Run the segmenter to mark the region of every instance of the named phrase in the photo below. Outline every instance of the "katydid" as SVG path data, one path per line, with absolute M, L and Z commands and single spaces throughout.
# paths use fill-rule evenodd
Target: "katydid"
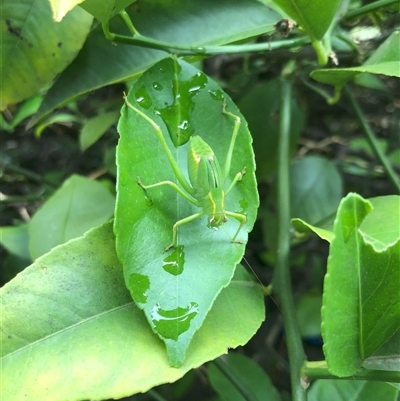
M 226 110 L 226 100 L 223 104 L 222 113 L 233 120 L 233 131 L 227 155 L 222 170 L 212 148 L 199 136 L 192 136 L 189 141 L 188 156 L 188 170 L 189 182 L 185 177 L 172 154 L 166 142 L 159 125 L 139 109 L 130 103 L 124 93 L 124 99 L 127 106 L 138 114 L 151 124 L 168 158 L 170 164 L 181 187 L 171 181 L 163 181 L 145 186 L 137 176 L 137 183 L 144 191 L 147 197 L 147 190 L 158 186 L 167 185 L 171 187 L 191 203 L 201 209 L 199 212 L 177 221 L 173 226 L 172 243 L 165 248 L 165 251 L 177 245 L 177 231 L 179 227 L 196 219 L 206 215 L 208 220 L 207 227 L 216 229 L 227 221 L 227 216 L 234 218 L 240 223 L 238 228 L 231 242 L 240 242 L 235 240 L 246 222 L 246 215 L 225 210 L 225 198 L 237 183 L 242 180 L 245 173 L 245 168 L 236 174 L 230 185 L 226 188 L 227 179 L 230 171 L 233 152 L 241 122 L 239 117 Z

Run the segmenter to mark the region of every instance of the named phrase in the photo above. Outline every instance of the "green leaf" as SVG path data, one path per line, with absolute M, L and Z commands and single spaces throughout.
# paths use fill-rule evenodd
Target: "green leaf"
M 207 45 L 221 45 L 249 38 L 263 33 L 275 24 L 279 19 L 279 15 L 255 0 L 215 0 L 194 1 L 190 0 L 172 1 L 159 0 L 147 1 L 137 1 L 128 11 L 137 30 L 142 34 L 152 38 L 172 43 L 189 45 L 195 47 L 201 47 Z M 160 51 L 136 46 L 118 45 L 116 46 L 106 39 L 100 25 L 90 33 L 85 45 L 77 57 L 60 76 L 57 81 L 49 91 L 37 115 L 36 120 L 76 96 L 113 83 L 133 78 L 147 69 L 155 63 L 165 57 L 165 53 Z M 121 19 L 117 16 L 111 22 L 111 29 L 116 32 L 126 32 L 126 27 Z
M 80 236 L 91 228 L 106 221 L 112 216 L 115 202 L 114 196 L 100 183 L 81 176 L 74 175 L 65 181 L 61 188 L 56 191 L 35 214 L 32 219 L 29 226 L 29 232 L 30 238 L 29 247 L 32 258 L 35 259 L 47 252 L 54 247 L 76 237 Z
M 30 259 L 30 255 L 29 251 L 28 242 L 29 237 L 28 232 L 28 224 L 21 224 L 17 226 L 8 226 L 0 227 L 0 243 L 11 253 L 21 258 L 26 259 Z
M 282 83 L 280 79 L 274 79 L 254 88 L 243 97 L 237 105 L 245 117 L 254 141 L 254 146 L 257 168 L 256 174 L 259 181 L 263 180 L 267 180 L 270 175 L 276 172 L 278 156 L 279 130 L 279 117 L 281 87 Z M 291 126 L 290 145 L 292 154 L 296 151 L 298 137 L 304 126 L 305 118 L 305 114 L 300 108 L 297 98 L 293 98 L 291 108 L 292 113 L 291 120 L 293 123 Z
M 316 156 L 309 156 L 296 160 L 290 167 L 290 212 L 292 219 L 292 223 L 298 234 L 310 234 L 316 229 L 316 233 L 324 239 L 328 240 L 330 236 L 329 231 L 331 221 L 333 218 L 342 195 L 342 179 L 335 165 L 330 161 L 324 158 Z M 277 231 L 275 228 L 277 224 L 274 206 L 271 207 L 267 205 L 274 204 L 278 182 L 275 181 L 266 202 L 264 221 L 264 230 L 267 245 L 272 248 L 276 247 L 277 235 Z M 296 125 L 296 120 L 291 122 Z
M 334 238 L 331 243 L 328 261 L 328 270 L 325 278 L 322 315 L 322 332 L 324 340 L 324 351 L 331 373 L 341 377 L 354 374 L 361 365 L 363 361 L 382 345 L 399 329 L 400 309 L 400 300 L 398 296 L 398 284 L 400 280 L 400 272 L 398 268 L 398 263 L 400 256 L 400 241 L 383 252 L 376 252 L 373 247 L 364 241 L 359 229 L 363 221 L 372 209 L 371 204 L 356 194 L 350 194 L 341 201 L 334 225 Z
M 2 49 L 0 57 L 0 65 L 2 81 L 1 92 L 1 110 L 6 109 L 9 104 L 17 103 L 31 96 L 39 90 L 47 85 L 73 60 L 83 44 L 89 31 L 93 18 L 81 9 L 74 9 L 60 24 L 52 20 L 50 6 L 48 0 L 24 0 L 16 6 L 14 0 L 5 0 L 2 4 L 2 21 L 0 35 L 0 41 Z
M 291 210 L 291 217 L 304 219 L 311 224 L 317 224 L 336 212 L 342 196 L 343 189 L 343 185 L 341 177 L 335 165 L 330 161 L 324 158 L 317 156 L 309 156 L 296 160 L 292 165 L 290 171 Z
M 82 151 L 86 150 L 88 148 L 96 142 L 103 134 L 107 132 L 112 125 L 117 122 L 119 116 L 119 112 L 106 112 L 108 113 L 101 114 L 90 119 L 83 125 L 80 135 L 80 147 Z
M 302 337 L 320 336 L 321 332 L 321 312 L 322 299 L 321 294 L 307 293 L 303 294 L 296 304 L 296 313 L 300 331 Z
M 50 3 L 52 10 L 52 16 L 55 21 L 60 22 L 67 13 L 84 0 L 48 0 Z
M 1 342 L 2 396 L 6 401 L 19 401 L 26 398 L 32 401 L 45 401 L 118 399 L 135 393 L 144 392 L 157 385 L 176 381 L 190 370 L 226 352 L 227 347 L 236 347 L 247 342 L 264 318 L 264 305 L 261 289 L 242 274 L 223 290 L 192 343 L 188 357 L 180 369 L 171 368 L 166 357 L 164 345 L 151 330 L 142 313 L 134 304 L 124 284 L 122 269 L 115 252 L 112 226 L 108 223 L 90 231 L 82 237 L 56 248 L 39 259 L 0 290 L 0 310 L 2 318 Z
M 48 127 L 54 124 L 60 124 L 71 125 L 71 123 L 78 122 L 79 124 L 80 120 L 79 117 L 73 114 L 63 113 L 56 113 L 58 114 L 49 115 L 48 117 L 41 121 L 41 123 L 36 126 L 34 131 L 36 139 L 41 137 L 43 131 Z
M 80 6 L 100 21 L 105 22 L 107 21 L 118 13 L 125 8 L 137 0 L 106 0 L 108 1 L 100 0 L 85 0 Z
M 327 57 L 321 41 L 330 26 L 342 0 L 332 0 L 328 1 L 324 0 L 273 0 L 276 4 L 305 30 L 310 37 L 313 45 L 317 53 L 320 64 L 326 64 Z
M 336 401 L 374 401 L 378 400 L 393 401 L 397 401 L 398 390 L 386 383 L 376 382 L 371 382 L 356 380 L 317 380 L 311 387 L 308 393 L 308 401 L 319 401 L 323 400 Z
M 395 334 L 376 351 L 374 352 L 372 356 L 366 359 L 363 364 L 363 367 L 367 369 L 392 371 L 400 373 L 399 354 L 400 356 L 400 329 Z M 400 383 L 398 383 L 396 387 L 400 389 Z
M 360 234 L 363 236 L 364 242 L 372 245 L 377 252 L 384 251 L 389 247 L 394 245 L 400 238 L 400 227 L 398 222 L 400 221 L 400 197 L 396 195 L 388 195 L 390 196 L 375 197 L 367 200 L 372 204 L 373 209 L 366 217 L 360 226 Z M 326 241 L 331 242 L 334 236 L 333 229 L 333 218 L 332 225 L 330 219 L 319 225 L 313 225 L 301 219 L 295 219 L 290 220 L 293 226 L 298 234 L 307 234 L 314 233 Z
M 43 99 L 43 96 L 35 95 L 34 96 L 28 99 L 22 104 L 20 105 L 13 118 L 10 124 L 12 128 L 14 128 L 19 124 L 26 118 L 31 116 L 37 112 Z
M 315 0 L 311 2 L 307 0 L 273 0 L 277 5 L 303 28 L 312 39 L 317 40 L 321 40 L 328 29 L 337 10 L 340 4 L 341 0 L 334 0 L 327 2 L 323 0 Z
M 177 182 L 176 178 L 154 129 L 149 122 L 131 109 L 124 107 L 118 129 L 121 136 L 117 151 L 118 180 L 115 228 L 117 239 L 117 253 L 124 267 L 125 281 L 135 301 L 144 312 L 151 326 L 166 343 L 170 361 L 175 366 L 180 365 L 184 359 L 187 348 L 194 334 L 202 324 L 218 294 L 230 281 L 236 265 L 242 259 L 247 235 L 255 221 L 258 204 L 251 139 L 244 118 L 241 124 L 233 154 L 229 182 L 246 166 L 246 175 L 232 190 L 226 198 L 225 210 L 246 213 L 247 222 L 238 237 L 242 244 L 230 242 L 240 224 L 232 218 L 218 231 L 207 229 L 206 216 L 179 227 L 178 232 L 179 247 L 165 254 L 164 248 L 172 242 L 172 227 L 177 221 L 201 211 L 167 185 L 149 189 L 148 194 L 153 200 L 152 206 L 136 182 L 138 175 L 145 186 L 166 180 Z M 216 83 L 191 65 L 168 57 L 158 63 L 145 73 L 132 87 L 128 96 L 129 102 L 137 107 L 161 127 L 165 139 L 180 168 L 186 171 L 188 144 L 175 148 L 170 138 L 169 132 L 158 110 L 170 106 L 174 101 L 172 86 L 178 70 L 181 84 L 179 89 L 191 92 L 191 104 L 184 104 L 189 110 L 177 109 L 181 116 L 189 117 L 188 124 L 190 131 L 200 136 L 210 145 L 219 161 L 223 165 L 233 131 L 233 119 L 223 114 L 223 98 L 227 103 L 227 110 L 236 115 L 241 116 L 235 105 Z M 180 315 L 183 324 L 177 324 Z
M 327 69 L 318 69 L 311 72 L 310 76 L 317 81 L 337 87 L 341 87 L 348 81 L 353 79 L 357 75 L 361 73 L 366 73 L 379 74 L 391 76 L 400 77 L 400 53 L 398 49 L 400 31 L 394 31 L 390 37 L 385 40 L 381 45 L 363 65 L 358 67 Z
M 320 238 L 330 242 L 332 241 L 334 235 L 332 231 L 331 227 L 327 228 L 324 228 L 313 225 L 310 224 L 301 219 L 295 218 L 291 220 L 291 223 L 295 230 L 296 230 L 296 234 L 304 234 L 308 235 L 312 233 L 313 233 L 317 234 Z
M 281 397 L 268 376 L 256 362 L 242 354 L 236 353 L 230 353 L 220 359 L 218 364 L 212 362 L 208 368 L 208 375 L 211 385 L 221 398 L 221 400 L 230 401 L 246 401 L 247 399 L 239 389 L 244 388 L 247 393 L 252 395 L 251 401 L 259 401 L 268 399 L 268 401 L 281 401 Z
M 372 198 L 369 200 L 373 206 L 373 210 L 364 220 L 360 227 L 360 232 L 365 242 L 372 245 L 377 252 L 385 251 L 390 247 L 396 244 L 400 239 L 400 196 L 396 195 L 391 195 Z

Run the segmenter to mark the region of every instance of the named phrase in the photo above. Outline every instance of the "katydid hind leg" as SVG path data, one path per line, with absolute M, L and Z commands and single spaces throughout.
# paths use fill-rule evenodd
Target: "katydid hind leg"
M 240 224 L 235 234 L 232 238 L 232 242 L 237 242 L 241 243 L 240 241 L 236 241 L 236 239 L 238 235 L 246 223 L 247 219 L 247 218 L 244 214 L 226 211 L 225 214 L 237 220 Z
M 223 107 L 223 113 L 232 119 L 233 119 L 234 123 L 233 131 L 228 151 L 225 161 L 224 165 L 223 172 L 224 179 L 227 179 L 228 176 L 230 171 L 233 153 L 235 144 L 239 131 L 241 123 L 241 121 L 240 117 L 226 110 L 226 100 L 224 100 Z
M 138 108 L 131 104 L 128 99 L 124 92 L 124 98 L 126 106 L 135 112 L 149 123 L 150 123 L 157 137 L 160 142 L 177 179 L 184 189 L 188 194 L 192 195 L 194 191 L 185 177 L 183 173 L 178 165 L 167 144 L 164 137 L 161 129 L 159 125 L 153 120 Z

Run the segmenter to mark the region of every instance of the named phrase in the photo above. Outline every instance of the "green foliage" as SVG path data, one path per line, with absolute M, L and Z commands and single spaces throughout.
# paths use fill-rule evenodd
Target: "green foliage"
M 280 401 L 281 398 L 275 387 L 272 384 L 269 378 L 257 363 L 245 356 L 240 354 L 230 354 L 214 363 L 210 363 L 208 369 L 208 374 L 211 384 L 221 398 L 221 400 L 236 400 L 240 401 L 245 400 L 251 397 L 252 400 L 256 401 L 265 399 L 266 395 L 270 401 Z M 241 383 L 239 389 L 234 383 Z
M 196 331 L 201 325 L 218 294 L 230 281 L 236 266 L 242 258 L 247 235 L 254 223 L 258 202 L 254 172 L 254 162 L 251 145 L 251 138 L 245 124 L 241 125 L 234 150 L 229 179 L 233 179 L 237 173 L 246 168 L 246 175 L 226 197 L 226 210 L 237 211 L 243 210 L 247 217 L 247 223 L 239 235 L 241 244 L 231 242 L 239 223 L 232 218 L 218 231 L 207 229 L 206 216 L 178 228 L 179 247 L 166 255 L 164 249 L 172 240 L 172 228 L 176 221 L 199 212 L 197 208 L 166 185 L 149 189 L 148 193 L 152 200 L 150 205 L 141 187 L 137 185 L 136 176 L 146 185 L 168 180 L 176 181 L 174 172 L 151 124 L 128 107 L 124 107 L 119 125 L 120 139 L 117 151 L 118 179 L 118 198 L 115 217 L 115 231 L 117 239 L 117 251 L 124 268 L 125 282 L 139 307 L 143 309 L 151 326 L 166 343 L 169 357 L 174 367 L 182 364 L 186 350 Z M 168 58 L 156 64 L 133 85 L 127 99 L 162 128 L 164 137 L 174 157 L 183 171 L 187 170 L 188 144 L 174 148 L 172 138 L 183 138 L 185 133 L 193 132 L 200 136 L 210 145 L 222 164 L 227 153 L 233 130 L 233 122 L 231 118 L 223 114 L 223 100 L 227 101 L 227 110 L 240 116 L 239 110 L 218 85 L 189 64 Z M 174 272 L 168 268 L 173 262 L 180 267 Z
M 29 225 L 30 240 L 29 245 L 30 253 L 33 260 L 44 254 L 56 246 L 84 234 L 87 230 L 100 224 L 106 221 L 112 216 L 115 202 L 113 195 L 99 182 L 75 175 L 66 180 L 63 184 L 46 202 L 38 211 L 34 216 Z
M 50 84 L 57 74 L 64 70 L 67 65 L 73 60 L 81 48 L 89 31 L 93 17 L 77 8 L 72 11 L 60 24 L 52 20 L 50 6 L 47 1 L 23 1 L 22 7 L 17 7 L 12 0 L 7 0 L 2 5 L 2 14 L 1 35 L 2 53 L 1 72 L 2 78 L 1 101 L 0 107 L 2 111 L 10 104 L 19 102 L 31 96 L 44 87 Z M 75 29 L 71 30 L 72 25 Z
M 390 76 L 400 77 L 400 52 L 398 51 L 398 47 L 400 32 L 396 31 L 383 43 L 381 45 L 361 66 L 346 68 L 324 69 L 319 69 L 315 70 L 311 73 L 311 77 L 317 81 L 335 86 L 337 94 L 332 98 L 332 102 L 337 101 L 342 87 L 348 81 L 354 79 L 362 73 L 379 74 Z
M 324 49 L 322 42 L 322 40 L 325 34 L 334 20 L 335 14 L 340 6 L 341 0 L 332 0 L 328 2 L 321 0 L 307 1 L 309 0 L 274 0 L 274 3 L 278 5 L 287 15 L 298 23 L 302 29 L 307 32 L 311 39 L 311 42 L 317 53 L 320 64 L 325 65 L 328 59 L 330 49 Z
M 385 383 L 368 382 L 349 380 L 317 380 L 309 392 L 309 401 L 318 401 L 328 399 L 331 401 L 356 401 L 360 400 L 369 401 L 373 401 L 377 399 L 388 401 L 394 401 L 398 399 L 398 391 L 393 387 L 389 386 Z
M 2 9 L 0 66 L 2 109 L 1 129 L 0 252 L 3 263 L 0 275 L 1 394 L 6 401 L 112 399 L 127 397 L 131 400 L 203 399 L 242 400 L 280 399 L 307 400 L 394 400 L 398 397 L 400 341 L 399 291 L 400 219 L 397 79 L 399 75 L 398 5 L 395 0 L 364 1 L 242 0 L 87 0 L 78 5 L 76 0 L 22 0 L 17 5 L 7 0 Z M 189 150 L 195 135 L 207 144 L 210 155 L 200 176 L 205 192 L 221 182 L 218 196 L 199 199 L 187 170 L 200 171 L 200 162 Z M 224 224 L 212 224 L 218 206 L 229 218 Z M 176 246 L 163 250 L 172 242 L 173 226 L 179 221 Z M 236 116 L 241 119 L 236 142 L 232 142 Z M 248 220 L 232 242 L 244 214 Z M 265 288 L 253 281 L 254 272 L 264 284 L 274 283 Z M 239 263 L 242 259 L 252 270 L 251 276 Z M 317 353 L 314 363 L 305 357 Z M 218 158 L 222 173 L 215 167 Z
M 225 352 L 227 345 L 235 347 L 247 342 L 259 325 L 265 313 L 261 291 L 249 279 L 247 273 L 239 270 L 230 285 L 222 291 L 214 306 L 190 347 L 191 351 L 180 370 L 170 367 L 162 343 L 154 336 L 141 311 L 136 307 L 123 283 L 122 267 L 115 253 L 115 240 L 110 222 L 90 231 L 84 236 L 56 248 L 37 260 L 16 278 L 2 288 L 0 308 L 2 319 L 1 343 L 2 347 L 2 395 L 4 399 L 18 400 L 28 395 L 31 400 L 46 400 L 67 399 L 72 400 L 114 398 L 145 391 L 159 384 L 177 380 L 189 370 Z M 237 330 L 230 330 L 233 324 Z
M 333 230 L 334 236 L 330 246 L 330 253 L 324 287 L 324 297 L 322 311 L 322 328 L 324 340 L 324 349 L 328 364 L 331 372 L 338 376 L 348 376 L 354 374 L 359 368 L 364 360 L 381 346 L 399 329 L 400 309 L 400 301 L 397 290 L 400 274 L 398 262 L 400 258 L 400 239 L 398 235 L 396 243 L 384 252 L 379 252 L 370 245 L 365 243 L 360 232 L 362 222 L 372 210 L 372 205 L 357 195 L 351 194 L 342 200 L 338 210 Z M 399 211 L 394 209 L 395 215 L 399 216 Z M 390 212 L 391 218 L 396 217 Z
M 166 4 L 164 0 L 156 1 L 141 1 L 132 6 L 128 10 L 134 24 L 140 32 L 154 38 L 195 47 L 203 46 L 207 44 L 220 45 L 249 38 L 263 33 L 267 27 L 270 31 L 275 22 L 279 19 L 279 15 L 254 0 L 244 2 L 240 0 L 221 0 L 217 2 L 209 0 L 199 2 L 190 0 L 180 1 L 170 1 Z M 82 50 L 49 90 L 36 118 L 40 118 L 61 104 L 77 96 L 112 83 L 137 77 L 155 63 L 165 57 L 166 53 L 143 47 L 114 45 L 104 37 L 101 26 L 97 26 L 90 34 Z M 117 32 L 124 32 L 125 27 L 122 19 L 117 17 L 111 21 L 113 30 Z M 199 19 L 199 14 L 207 17 Z M 75 85 L 69 85 L 72 79 Z M 221 17 L 225 23 L 221 25 Z M 105 62 L 113 59 L 113 63 Z

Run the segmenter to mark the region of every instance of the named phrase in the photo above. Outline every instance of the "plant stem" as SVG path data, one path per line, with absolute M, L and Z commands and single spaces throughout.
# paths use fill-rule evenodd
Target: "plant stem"
M 213 363 L 227 378 L 236 388 L 241 394 L 245 399 L 247 401 L 254 401 L 258 400 L 257 396 L 244 384 L 240 377 L 235 374 L 231 368 L 228 363 L 225 362 L 220 358 L 213 361 Z
M 398 0 L 380 0 L 371 3 L 362 7 L 355 9 L 347 13 L 343 18 L 348 19 L 360 17 L 366 14 L 377 11 L 385 7 L 398 4 Z
M 140 34 L 134 27 L 126 12 L 119 13 L 133 36 L 129 36 L 121 35 L 110 32 L 108 22 L 102 24 L 103 32 L 107 39 L 116 43 L 136 45 L 159 50 L 178 55 L 204 55 L 227 54 L 262 52 L 280 49 L 300 47 L 310 42 L 309 37 L 305 36 L 297 38 L 278 41 L 273 41 L 264 43 L 233 45 L 209 46 L 192 46 L 170 43 L 146 37 Z
M 345 86 L 344 90 L 349 100 L 355 114 L 362 127 L 363 131 L 367 138 L 373 151 L 380 162 L 383 166 L 386 172 L 396 189 L 399 194 L 400 192 L 400 181 L 392 167 L 390 162 L 385 154 L 381 149 L 376 138 L 374 133 L 368 123 L 357 101 L 348 87 L 349 86 Z
M 32 172 L 31 171 L 21 167 L 10 163 L 5 163 L 2 165 L 0 165 L 4 170 L 20 174 L 33 181 L 40 184 L 44 183 L 49 185 L 55 188 L 57 188 L 57 184 L 54 182 L 36 173 Z
M 278 292 L 283 315 L 285 332 L 287 340 L 291 377 L 292 397 L 293 401 L 306 401 L 306 396 L 305 390 L 301 384 L 301 371 L 305 361 L 305 356 L 298 327 L 292 293 L 289 269 L 290 237 L 290 205 L 289 174 L 290 155 L 289 146 L 291 112 L 292 82 L 285 78 L 282 84 L 280 118 L 280 132 L 278 172 L 278 242 L 277 259 L 274 279 L 275 287 Z
M 316 53 L 319 65 L 323 66 L 327 64 L 328 60 L 328 56 L 323 44 L 322 41 L 317 40 L 313 40 L 311 44 L 312 44 Z
M 339 377 L 332 375 L 329 371 L 327 367 L 326 361 L 321 361 L 319 362 L 308 362 L 304 368 L 303 371 L 308 380 L 321 379 L 348 380 L 357 380 L 380 381 L 396 383 L 400 383 L 400 371 L 372 370 L 362 368 L 353 375 L 349 377 Z

